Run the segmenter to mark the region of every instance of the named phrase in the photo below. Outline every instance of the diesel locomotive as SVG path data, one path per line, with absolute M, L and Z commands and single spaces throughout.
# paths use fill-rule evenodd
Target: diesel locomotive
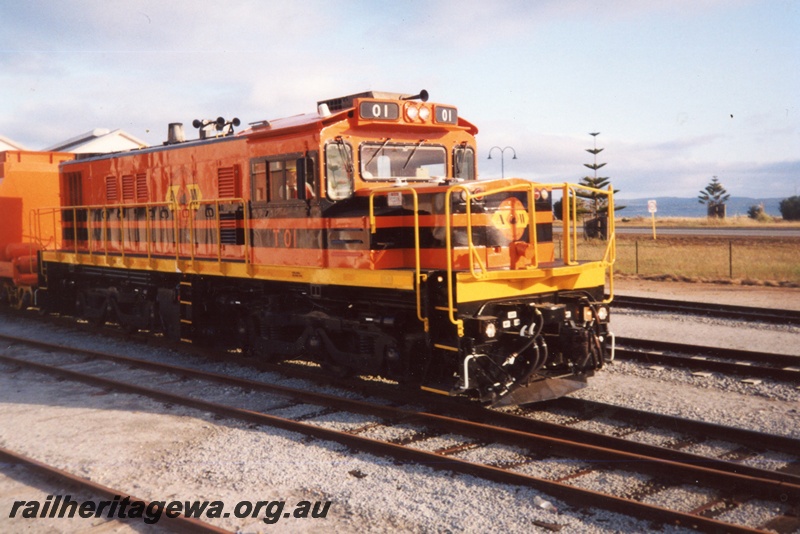
M 489 404 L 518 404 L 559 397 L 581 387 L 610 357 L 609 307 L 614 256 L 613 191 L 589 190 L 608 198 L 609 243 L 602 258 L 578 259 L 576 194 L 582 187 L 574 184 L 538 184 L 521 178 L 478 180 L 476 127 L 460 116 L 455 106 L 428 102 L 425 91 L 417 95 L 369 92 L 318 102 L 316 112 L 281 119 L 256 122 L 237 132 L 239 119 L 196 120 L 198 139 L 186 140 L 182 124 L 170 124 L 168 140 L 162 145 L 132 151 L 66 160 L 59 165 L 60 204 L 35 211 L 34 229 L 56 238 L 39 252 L 36 305 L 44 310 L 77 316 L 97 324 L 112 320 L 126 329 L 160 331 L 167 338 L 245 352 L 256 359 L 312 359 L 331 372 L 378 375 L 439 394 L 469 396 Z M 553 195 L 563 198 L 559 222 L 553 216 Z

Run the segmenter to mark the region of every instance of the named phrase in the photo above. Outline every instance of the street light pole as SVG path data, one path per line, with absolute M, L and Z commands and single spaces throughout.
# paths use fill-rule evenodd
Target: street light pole
M 513 147 L 507 146 L 501 149 L 499 146 L 495 146 L 490 149 L 489 154 L 487 159 L 492 159 L 492 151 L 496 149 L 500 151 L 501 155 L 501 177 L 504 178 L 504 152 L 507 150 L 511 150 L 513 154 L 513 159 L 517 159 L 516 153 Z

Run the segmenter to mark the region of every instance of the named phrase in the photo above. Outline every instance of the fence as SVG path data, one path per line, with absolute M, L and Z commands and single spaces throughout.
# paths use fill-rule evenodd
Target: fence
M 668 275 L 692 278 L 715 279 L 738 279 L 800 283 L 800 248 L 796 241 L 701 239 L 696 240 L 666 239 L 618 239 L 615 272 L 622 274 L 634 274 L 648 276 Z M 604 246 L 603 241 L 583 239 L 579 244 L 579 258 L 594 257 Z

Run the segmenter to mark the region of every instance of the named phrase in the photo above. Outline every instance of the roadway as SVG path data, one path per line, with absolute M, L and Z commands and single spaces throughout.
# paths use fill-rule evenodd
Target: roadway
M 700 236 L 735 237 L 800 237 L 800 227 L 782 228 L 766 228 L 762 229 L 749 227 L 743 228 L 718 228 L 710 227 L 706 228 L 688 227 L 670 227 L 660 228 L 656 223 L 656 235 L 677 235 Z M 631 227 L 629 226 L 616 226 L 616 234 L 652 235 L 652 226 Z

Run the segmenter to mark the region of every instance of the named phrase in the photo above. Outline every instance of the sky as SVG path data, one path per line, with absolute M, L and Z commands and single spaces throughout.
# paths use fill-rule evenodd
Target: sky
M 576 182 L 595 173 L 583 165 L 595 161 L 587 148 L 602 148 L 596 163 L 606 163 L 597 176 L 608 177 L 621 198 L 696 197 L 715 175 L 733 197 L 782 198 L 800 194 L 800 0 L 495 0 L 314 1 L 308 0 L 124 0 L 24 1 L 0 0 L 0 134 L 32 149 L 42 149 L 95 128 L 122 129 L 151 145 L 166 141 L 168 122 L 183 122 L 191 138 L 194 118 L 239 117 L 243 124 L 313 112 L 317 101 L 370 90 L 416 94 L 426 88 L 432 102 L 456 105 L 461 116 L 477 126 L 480 178 L 512 175 L 543 182 Z

